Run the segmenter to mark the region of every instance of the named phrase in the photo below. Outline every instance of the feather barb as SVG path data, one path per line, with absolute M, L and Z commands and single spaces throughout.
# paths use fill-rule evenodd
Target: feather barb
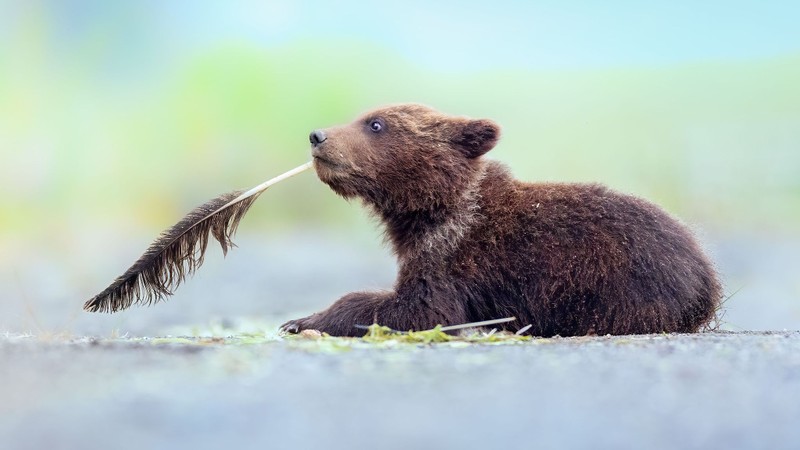
M 133 265 L 105 289 L 84 304 L 84 310 L 94 312 L 114 312 L 128 308 L 133 304 L 153 304 L 172 294 L 182 282 L 202 265 L 211 235 L 218 241 L 224 254 L 235 245 L 232 240 L 241 220 L 261 193 L 271 186 L 313 167 L 309 162 L 245 191 L 241 190 L 223 194 L 195 208 L 176 224 L 162 233 Z

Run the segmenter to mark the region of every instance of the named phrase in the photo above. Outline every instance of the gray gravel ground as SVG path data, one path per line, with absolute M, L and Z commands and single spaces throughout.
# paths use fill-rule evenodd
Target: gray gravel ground
M 173 343 L 154 340 L 46 340 L 8 335 L 0 341 L 0 448 L 6 449 L 317 448 L 370 448 L 393 449 L 438 448 L 575 448 L 654 449 L 669 448 L 800 449 L 800 332 L 780 333 L 729 333 L 545 339 L 505 345 L 341 345 L 328 341 L 268 339 L 255 343 L 208 339 Z

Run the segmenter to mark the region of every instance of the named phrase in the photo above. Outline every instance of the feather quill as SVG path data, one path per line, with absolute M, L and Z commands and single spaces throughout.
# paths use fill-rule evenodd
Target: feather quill
M 105 289 L 84 304 L 84 310 L 92 312 L 114 312 L 128 308 L 133 304 L 153 304 L 172 294 L 187 276 L 191 275 L 202 265 L 211 235 L 218 241 L 224 254 L 235 245 L 232 241 L 241 220 L 261 193 L 271 186 L 312 167 L 313 163 L 309 162 L 246 191 L 241 190 L 223 194 L 190 211 L 183 219 L 160 235 L 134 264 Z

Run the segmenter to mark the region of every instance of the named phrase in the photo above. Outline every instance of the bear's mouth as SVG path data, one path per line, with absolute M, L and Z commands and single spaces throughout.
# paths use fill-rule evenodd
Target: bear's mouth
M 342 164 L 332 160 L 320 155 L 313 155 L 313 159 L 316 163 L 320 163 L 327 167 L 335 169 L 344 167 Z

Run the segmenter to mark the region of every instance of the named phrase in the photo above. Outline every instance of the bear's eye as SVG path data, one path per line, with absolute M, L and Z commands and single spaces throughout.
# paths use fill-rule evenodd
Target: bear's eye
M 377 133 L 383 130 L 384 126 L 383 120 L 379 118 L 370 121 L 369 126 L 370 130 L 376 133 Z

